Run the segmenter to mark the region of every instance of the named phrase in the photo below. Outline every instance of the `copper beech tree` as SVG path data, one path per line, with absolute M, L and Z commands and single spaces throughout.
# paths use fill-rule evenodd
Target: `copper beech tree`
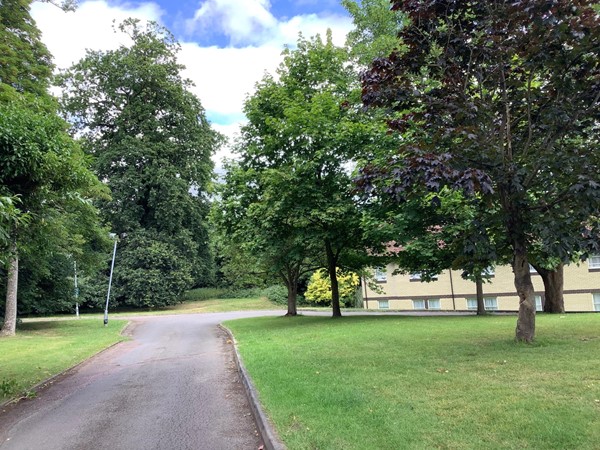
M 600 127 L 600 51 L 599 16 L 594 2 L 565 0 L 481 1 L 406 1 L 392 0 L 392 10 L 405 14 L 410 23 L 398 33 L 403 48 L 384 58 L 376 59 L 362 77 L 364 105 L 386 109 L 390 131 L 402 133 L 403 141 L 395 154 L 376 159 L 362 168 L 357 182 L 362 190 L 372 196 L 387 196 L 399 203 L 408 198 L 450 187 L 493 207 L 502 226 L 496 240 L 505 242 L 511 254 L 514 282 L 520 300 L 515 339 L 531 343 L 535 335 L 535 305 L 529 265 L 532 252 L 567 262 L 597 249 L 600 195 L 598 142 Z

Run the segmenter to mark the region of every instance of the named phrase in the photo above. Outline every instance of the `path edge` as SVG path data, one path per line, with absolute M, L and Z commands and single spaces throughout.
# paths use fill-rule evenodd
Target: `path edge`
M 245 391 L 248 398 L 253 415 L 263 442 L 264 450 L 286 450 L 285 446 L 278 437 L 270 420 L 264 412 L 259 401 L 257 392 L 245 367 L 242 362 L 237 346 L 237 342 L 229 329 L 220 323 L 218 327 L 227 334 L 233 346 L 236 364 Z

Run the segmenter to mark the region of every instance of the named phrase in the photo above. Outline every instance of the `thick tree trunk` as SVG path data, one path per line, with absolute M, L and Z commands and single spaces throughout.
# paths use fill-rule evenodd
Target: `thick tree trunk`
M 287 284 L 288 295 L 287 300 L 287 311 L 286 316 L 297 316 L 297 301 L 298 281 L 298 277 L 291 275 Z
M 554 270 L 548 270 L 536 265 L 534 267 L 543 280 L 545 293 L 545 302 L 543 308 L 544 312 L 549 313 L 565 313 L 563 291 L 564 281 L 564 266 L 561 262 Z
M 481 275 L 480 275 L 476 277 L 476 287 L 477 309 L 477 315 L 484 315 L 486 314 L 483 294 L 483 281 Z
M 330 242 L 326 240 L 326 249 L 328 268 L 328 272 L 330 280 L 331 285 L 332 301 L 332 313 L 333 317 L 342 317 L 341 313 L 339 295 L 339 289 L 336 270 L 337 262 Z
M 0 337 L 5 336 L 14 336 L 16 333 L 17 309 L 18 272 L 18 255 L 16 243 L 14 239 L 11 244 L 7 277 L 7 286 L 5 310 L 4 323 L 2 328 L 0 331 Z
M 288 267 L 286 271 L 281 270 L 280 275 L 284 282 L 286 286 L 287 290 L 287 311 L 286 316 L 297 316 L 297 295 L 298 289 L 299 269 L 291 267 L 293 268 Z
M 519 341 L 530 343 L 533 341 L 535 334 L 535 307 L 534 290 L 532 282 L 525 243 L 516 241 L 513 245 L 514 251 L 513 267 L 515 287 L 519 298 L 519 308 L 515 339 Z

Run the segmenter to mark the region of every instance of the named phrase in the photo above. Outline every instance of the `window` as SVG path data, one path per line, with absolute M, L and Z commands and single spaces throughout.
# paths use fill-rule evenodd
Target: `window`
M 498 310 L 497 299 L 495 298 L 484 298 L 484 304 L 485 310 Z
M 441 308 L 441 304 L 440 299 L 431 299 L 427 300 L 427 308 L 431 310 L 440 310 Z
M 536 311 L 541 312 L 543 312 L 543 306 L 542 299 L 541 295 L 535 295 L 535 299 Z
M 600 312 L 600 293 L 596 293 L 594 294 L 593 295 L 593 301 L 594 311 L 596 311 Z
M 486 311 L 490 310 L 498 310 L 497 299 L 495 298 L 484 298 L 484 308 Z M 468 298 L 466 299 L 467 305 L 467 310 L 472 310 L 476 311 L 477 309 L 477 299 L 473 298 Z
M 418 310 L 425 310 L 426 308 L 426 301 L 424 300 L 413 300 L 413 309 Z
M 387 274 L 386 269 L 381 267 L 377 267 L 376 269 L 375 267 L 375 280 L 378 282 L 383 282 L 387 281 Z
M 589 268 L 592 269 L 600 269 L 600 255 L 594 255 L 589 257 Z
M 488 267 L 482 271 L 482 275 L 485 277 L 494 277 L 495 273 L 495 271 L 494 267 Z
M 422 276 L 421 272 L 415 272 L 410 274 L 410 281 L 420 281 L 422 280 Z M 438 276 L 434 276 L 430 279 L 433 281 L 437 280 Z
M 413 300 L 413 308 L 416 310 L 440 310 L 441 308 L 441 304 L 440 299 L 425 299 L 421 300 Z
M 378 308 L 381 309 L 389 309 L 389 301 L 387 300 L 379 300 L 378 303 Z

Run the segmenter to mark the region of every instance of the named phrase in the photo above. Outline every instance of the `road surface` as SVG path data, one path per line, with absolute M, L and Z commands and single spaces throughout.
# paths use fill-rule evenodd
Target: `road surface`
M 107 350 L 61 377 L 32 400 L 26 400 L 0 411 L 0 450 L 79 450 L 86 449 L 103 450 L 180 450 L 215 450 L 258 449 L 261 443 L 234 361 L 232 345 L 217 324 L 231 318 L 265 315 L 269 312 L 236 313 L 160 316 L 134 318 L 128 330 L 133 339 Z M 269 313 L 281 315 L 281 311 Z

